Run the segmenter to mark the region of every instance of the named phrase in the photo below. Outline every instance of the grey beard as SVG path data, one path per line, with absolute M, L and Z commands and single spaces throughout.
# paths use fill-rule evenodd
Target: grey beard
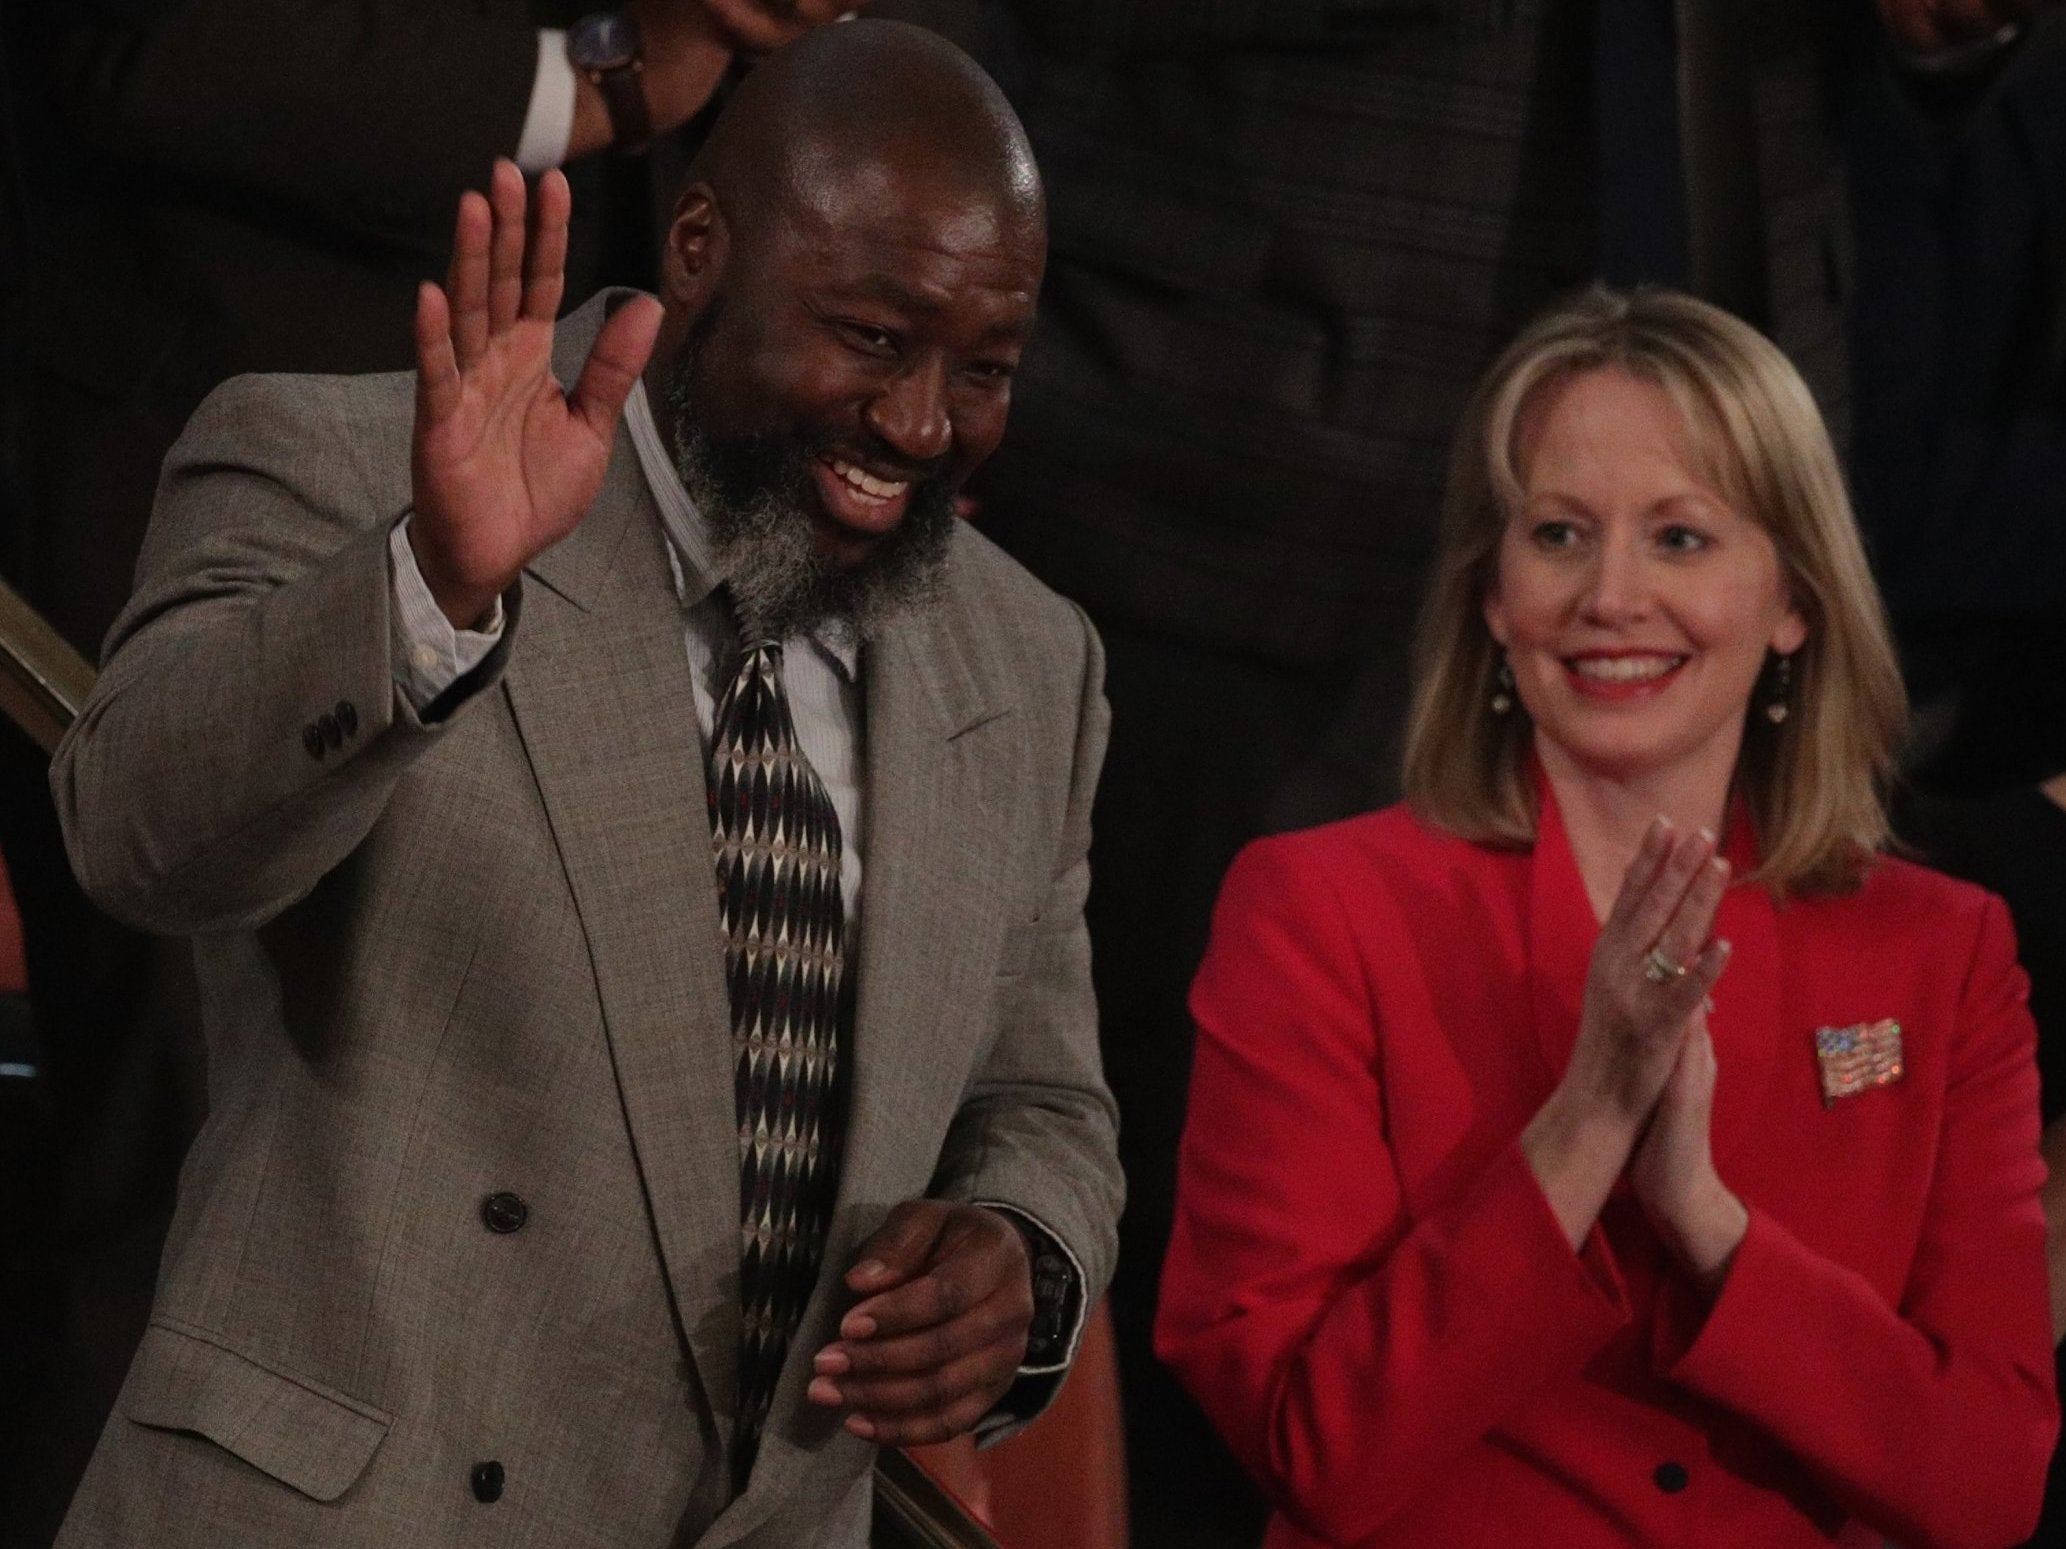
M 712 534 L 714 563 L 726 579 L 744 631 L 777 639 L 828 624 L 845 628 L 859 642 L 875 637 L 892 618 L 934 603 L 942 593 L 955 516 L 952 491 L 930 479 L 915 483 L 902 523 L 859 563 L 844 568 L 818 552 L 808 503 L 816 498 L 810 469 L 811 453 L 796 439 L 759 436 L 720 440 L 705 433 L 695 412 L 686 360 L 670 378 L 668 396 L 675 423 L 678 474 Z

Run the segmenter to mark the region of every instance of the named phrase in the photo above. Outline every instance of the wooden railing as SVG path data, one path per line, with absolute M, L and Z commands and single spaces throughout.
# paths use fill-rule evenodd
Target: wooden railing
M 54 752 L 60 738 L 79 712 L 96 676 L 94 669 L 12 588 L 0 581 L 0 710 L 48 753 Z
M 79 714 L 97 673 L 13 588 L 0 581 L 0 711 L 49 754 Z M 899 1449 L 883 1451 L 876 1468 L 873 1549 L 1002 1549 L 997 1540 L 914 1461 Z

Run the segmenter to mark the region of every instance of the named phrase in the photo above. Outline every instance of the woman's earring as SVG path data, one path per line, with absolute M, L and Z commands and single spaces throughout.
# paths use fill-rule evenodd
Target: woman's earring
M 1790 713 L 1789 702 L 1792 684 L 1792 665 L 1790 655 L 1777 655 L 1771 671 L 1769 696 L 1763 710 L 1767 718 L 1774 725 L 1784 724 Z
M 1514 703 L 1514 680 L 1509 663 L 1503 656 L 1495 673 L 1494 691 L 1489 701 L 1489 708 L 1494 716 L 1504 716 L 1512 710 Z

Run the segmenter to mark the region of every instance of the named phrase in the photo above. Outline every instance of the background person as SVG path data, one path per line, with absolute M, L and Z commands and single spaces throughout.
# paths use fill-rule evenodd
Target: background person
M 1887 856 L 1879 792 L 1903 718 L 1900 682 L 1828 439 L 1795 370 L 1749 327 L 1686 297 L 1594 295 L 1550 312 L 1493 367 L 1459 436 L 1419 669 L 1402 807 L 1253 845 L 1229 877 L 1193 1000 L 1201 1033 L 1158 1345 L 1273 1496 L 1273 1545 L 1406 1545 L 1522 1535 L 1552 1543 L 2009 1544 L 2034 1521 L 2054 1431 L 2032 1028 L 2005 910 L 1991 895 Z

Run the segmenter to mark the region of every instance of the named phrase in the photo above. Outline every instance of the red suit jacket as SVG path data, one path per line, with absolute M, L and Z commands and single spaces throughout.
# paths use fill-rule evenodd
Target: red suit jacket
M 1674 1267 L 1624 1184 L 1579 1252 L 1571 1251 L 1515 1142 L 1568 1063 L 1596 924 L 1553 803 L 1547 797 L 1534 850 L 1495 850 L 1429 830 L 1400 808 L 1251 845 L 1228 875 L 1192 1003 L 1199 1029 L 1174 1236 L 1163 1279 L 1156 1344 L 1278 1504 L 1270 1546 L 1717 1545 L 2001 1546 L 2022 1538 L 2035 1518 L 2057 1421 L 2045 1272 L 2034 1033 L 2005 908 L 1988 893 L 1895 859 L 1879 860 L 1855 894 L 1777 904 L 1759 887 L 1731 888 L 1716 931 L 1735 947 L 1710 1018 L 1720 1066 L 1713 1129 L 1717 1168 L 1750 1209 L 1750 1226 L 1711 1309 Z M 1822 1103 L 1814 1033 L 1890 1016 L 1904 1029 L 1905 1075 L 1892 1084 Z M 1729 852 L 1740 874 L 1756 862 L 1748 822 L 1735 822 Z

